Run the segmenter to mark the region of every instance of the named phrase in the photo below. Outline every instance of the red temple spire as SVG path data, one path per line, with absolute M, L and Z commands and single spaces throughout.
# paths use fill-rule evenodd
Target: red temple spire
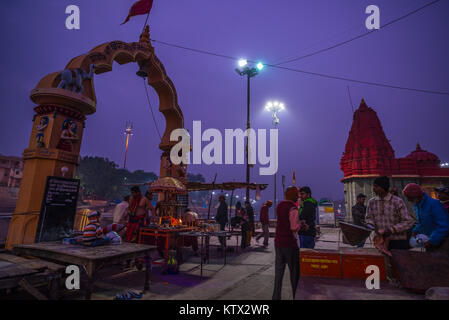
M 345 178 L 351 176 L 378 175 L 390 175 L 391 171 L 392 161 L 394 161 L 394 151 L 384 132 L 376 112 L 371 108 L 367 106 L 366 102 L 362 98 L 359 108 L 354 112 L 352 125 L 351 129 L 340 164 L 344 174 Z

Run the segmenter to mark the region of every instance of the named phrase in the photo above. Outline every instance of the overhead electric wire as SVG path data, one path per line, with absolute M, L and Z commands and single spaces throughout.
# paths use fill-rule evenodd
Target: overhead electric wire
M 426 93 L 444 95 L 449 95 L 449 92 L 421 89 L 415 88 L 405 87 L 383 83 L 373 82 L 361 80 L 352 79 L 344 77 L 337 76 L 319 73 L 302 70 L 279 66 L 271 65 L 266 65 L 272 67 L 294 72 L 312 75 L 326 78 L 339 80 L 357 83 L 375 86 L 391 88 Z
M 383 83 L 372 82 L 368 81 L 347 78 L 338 76 L 319 73 L 297 69 L 275 65 L 268 64 L 264 64 L 264 66 L 281 69 L 283 70 L 306 74 L 338 80 L 346 81 L 368 85 L 398 89 L 418 92 L 425 93 L 444 95 L 449 95 L 449 92 L 438 91 L 422 89 L 415 88 L 405 87 Z M 204 54 L 231 59 L 237 61 L 240 59 L 224 55 L 215 53 L 203 50 L 195 49 L 169 43 L 152 39 L 151 41 L 157 42 L 165 45 L 199 53 Z M 247 60 L 253 62 L 253 61 Z
M 210 55 L 224 58 L 232 60 L 239 60 L 239 58 L 234 57 L 216 53 L 208 51 L 197 49 L 187 47 L 166 42 L 153 39 L 150 39 L 152 42 L 159 43 L 164 45 L 173 47 L 198 53 Z
M 386 27 L 401 20 L 418 12 L 425 8 L 426 8 L 440 1 L 441 0 L 435 0 L 422 6 L 402 16 L 392 20 L 385 24 L 379 29 L 374 29 L 372 30 L 344 41 L 328 47 L 316 51 L 296 58 L 291 59 L 275 64 L 276 65 L 280 65 L 289 63 L 293 62 L 309 57 L 328 51 L 346 44 L 366 36 L 374 32 L 381 30 Z
M 355 40 L 377 31 L 376 29 L 373 30 L 335 45 L 322 49 L 310 54 L 276 64 L 263 64 L 266 66 L 299 73 L 307 74 L 320 77 L 351 82 L 374 86 L 419 92 L 424 93 L 443 95 L 449 95 L 449 92 L 430 90 L 406 87 L 384 83 L 360 80 L 314 72 L 280 66 L 280 64 L 283 64 L 295 61 L 314 55 L 330 50 Z M 204 50 L 192 48 L 153 39 L 149 39 L 153 42 L 158 43 L 163 45 L 189 51 L 202 54 L 229 59 L 230 60 L 238 61 L 240 58 Z M 418 12 L 423 9 L 432 5 L 440 1 L 441 0 L 435 0 L 385 24 L 382 28 L 392 24 Z M 254 63 L 255 61 L 248 60 L 249 62 Z
M 152 105 L 150 100 L 147 86 L 145 82 L 145 78 L 143 78 L 143 82 L 147 99 L 149 106 L 151 111 L 152 117 L 155 127 L 160 139 L 162 139 L 162 137 L 160 133 L 159 129 L 156 122 L 153 110 Z

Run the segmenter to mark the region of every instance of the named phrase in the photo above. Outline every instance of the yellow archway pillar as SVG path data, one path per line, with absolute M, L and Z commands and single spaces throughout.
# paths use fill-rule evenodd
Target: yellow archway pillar
M 39 105 L 35 109 L 35 115 L 28 147 L 22 154 L 25 161 L 22 181 L 16 208 L 10 223 L 6 244 L 6 248 L 10 250 L 15 244 L 23 244 L 34 243 L 46 182 L 48 176 L 56 176 L 68 178 L 73 178 L 78 164 L 86 111 L 90 113 L 95 111 L 94 102 L 77 93 L 62 89 L 54 88 L 34 89 L 31 94 L 31 99 Z
M 28 148 L 24 150 L 23 156 L 25 161 L 23 176 L 16 209 L 11 220 L 7 237 L 6 248 L 10 250 L 16 244 L 34 243 L 47 177 L 54 176 L 73 178 L 78 164 L 85 118 L 96 111 L 96 97 L 92 79 L 88 77 L 82 80 L 83 92 L 79 93 L 72 92 L 70 86 L 67 90 L 58 87 L 61 80 L 61 71 L 45 75 L 31 93 L 31 99 L 36 103 L 34 120 Z M 144 68 L 148 75 L 147 81 L 157 92 L 159 99 L 159 111 L 165 116 L 166 126 L 159 147 L 165 154 L 169 154 L 170 150 L 176 142 L 170 141 L 170 133 L 175 129 L 184 127 L 184 118 L 178 103 L 176 90 L 173 83 L 166 73 L 165 68 L 155 54 L 150 42 L 149 26 L 141 34 L 138 42 L 127 43 L 120 41 L 107 42 L 94 48 L 86 54 L 81 55 L 70 60 L 65 69 L 74 71 L 82 69 L 87 73 L 93 63 L 95 67 L 95 75 L 111 71 L 114 61 L 120 64 L 136 62 Z M 161 159 L 160 176 L 172 176 L 186 182 L 186 166 L 171 165 L 169 170 L 163 166 L 163 155 Z

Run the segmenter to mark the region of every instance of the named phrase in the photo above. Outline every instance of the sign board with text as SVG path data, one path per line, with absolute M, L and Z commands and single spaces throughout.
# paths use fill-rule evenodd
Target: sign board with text
M 56 241 L 68 236 L 73 232 L 73 228 L 76 212 L 77 203 L 80 183 L 80 179 L 68 179 L 59 177 L 49 176 L 47 179 L 46 186 L 42 203 L 38 226 L 36 234 L 36 242 L 51 241 Z

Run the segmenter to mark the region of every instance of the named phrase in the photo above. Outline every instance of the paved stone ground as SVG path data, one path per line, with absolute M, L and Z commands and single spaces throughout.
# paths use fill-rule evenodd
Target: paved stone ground
M 202 279 L 200 275 L 199 258 L 192 255 L 190 248 L 185 251 L 187 257 L 186 262 L 181 265 L 180 273 L 176 275 L 162 275 L 160 266 L 154 266 L 151 280 L 150 291 L 144 295 L 143 299 L 156 300 L 160 299 L 169 300 L 173 299 L 198 300 L 271 300 L 274 281 L 274 252 L 273 241 L 271 237 L 269 247 L 265 249 L 253 240 L 252 247 L 241 251 L 228 253 L 228 265 L 223 265 L 222 253 L 212 249 L 211 262 L 204 266 Z M 388 284 L 381 283 L 381 290 L 366 290 L 364 280 L 349 280 L 302 277 L 300 281 L 296 296 L 296 300 L 366 300 L 389 299 L 424 299 L 424 295 L 413 294 Z M 136 270 L 123 272 L 122 266 L 116 265 L 103 270 L 99 274 L 99 278 L 96 282 L 92 299 L 113 299 L 116 294 L 128 289 L 142 290 L 144 274 Z M 327 242 L 317 242 L 317 248 L 328 249 L 337 249 L 337 229 L 325 228 L 321 239 Z M 292 294 L 289 283 L 289 272 L 286 268 L 283 284 L 282 298 L 292 300 Z M 62 299 L 82 299 L 84 293 L 80 290 L 73 292 L 63 291 Z M 236 238 L 228 240 L 228 245 L 236 246 Z M 217 239 L 211 238 L 211 244 L 218 244 Z

